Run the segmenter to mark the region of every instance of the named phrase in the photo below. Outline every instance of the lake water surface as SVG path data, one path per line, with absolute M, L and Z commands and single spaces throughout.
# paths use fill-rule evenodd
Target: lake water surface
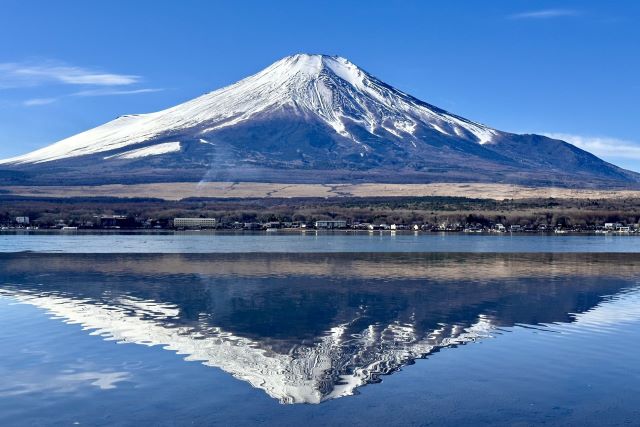
M 0 235 L 0 425 L 431 425 L 640 425 L 640 259 L 634 237 L 570 236 L 469 236 L 439 235 L 358 236 L 172 235 Z
M 561 235 L 512 233 L 483 234 L 412 232 L 338 232 L 334 233 L 310 231 L 306 232 L 243 233 L 194 231 L 190 232 L 139 233 L 44 232 L 0 233 L 0 252 L 19 252 L 24 251 L 45 252 L 92 253 L 239 253 L 252 252 L 283 253 L 382 252 L 497 252 L 502 253 L 525 252 L 607 252 L 611 253 L 626 252 L 640 252 L 640 235 L 597 235 L 575 234 Z

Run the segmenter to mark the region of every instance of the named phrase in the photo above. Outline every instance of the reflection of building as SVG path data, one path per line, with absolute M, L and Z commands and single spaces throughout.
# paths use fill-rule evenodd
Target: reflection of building
M 258 230 L 262 229 L 262 224 L 257 222 L 245 222 L 242 228 L 249 230 Z
M 175 218 L 173 223 L 175 228 L 216 228 L 217 222 L 215 218 Z
M 319 229 L 333 229 L 346 228 L 347 224 L 346 220 L 322 220 L 320 221 L 316 221 L 315 223 L 315 227 Z

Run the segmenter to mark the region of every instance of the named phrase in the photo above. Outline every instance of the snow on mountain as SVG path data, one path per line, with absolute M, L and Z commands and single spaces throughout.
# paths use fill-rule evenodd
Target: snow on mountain
M 163 154 L 180 151 L 180 142 L 170 142 L 166 143 L 162 143 L 154 145 L 147 147 L 136 149 L 113 155 L 104 157 L 104 159 L 116 158 L 127 159 L 132 159 Z
M 491 142 L 500 132 L 452 114 L 418 100 L 385 84 L 342 57 L 319 55 L 297 54 L 278 61 L 256 74 L 231 85 L 168 109 L 148 114 L 122 116 L 115 120 L 30 153 L 1 161 L 0 164 L 26 164 L 46 162 L 105 152 L 152 143 L 161 136 L 183 132 L 194 129 L 198 137 L 248 121 L 261 114 L 279 112 L 318 119 L 339 134 L 358 144 L 363 144 L 349 129 L 349 125 L 358 125 L 377 137 L 383 130 L 415 146 L 416 129 L 420 126 L 434 130 L 441 134 L 484 144 Z M 137 157 L 158 154 L 160 149 L 139 152 Z M 130 157 L 111 155 L 104 159 Z M 365 143 L 363 150 L 369 150 Z
M 520 135 L 499 131 L 450 113 L 393 88 L 341 57 L 300 54 L 281 59 L 260 72 L 236 83 L 165 110 L 147 114 L 125 116 L 30 153 L 0 162 L 0 185 L 81 185 L 221 181 L 306 183 L 376 182 L 384 183 L 473 182 L 510 183 L 525 185 L 605 188 L 638 186 L 640 175 L 614 166 L 568 143 L 539 135 Z

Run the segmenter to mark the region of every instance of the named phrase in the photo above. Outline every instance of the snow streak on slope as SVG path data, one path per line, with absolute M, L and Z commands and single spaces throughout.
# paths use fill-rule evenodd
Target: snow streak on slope
M 175 152 L 180 151 L 180 142 L 169 142 L 154 145 L 147 147 L 132 150 L 121 153 L 114 155 L 105 157 L 104 159 L 118 158 L 123 159 L 132 159 Z
M 381 82 L 344 58 L 319 55 L 298 54 L 284 58 L 258 73 L 234 84 L 207 94 L 169 109 L 149 114 L 124 116 L 106 124 L 63 140 L 44 148 L 25 155 L 5 160 L 0 163 L 38 163 L 110 151 L 160 138 L 191 131 L 194 138 L 199 138 L 220 129 L 232 126 L 263 114 L 278 113 L 319 120 L 344 137 L 357 141 L 349 131 L 349 125 L 358 125 L 374 135 L 381 136 L 390 134 L 411 144 L 416 139 L 415 132 L 419 126 L 449 135 L 483 144 L 491 141 L 500 132 L 451 114 L 416 99 Z

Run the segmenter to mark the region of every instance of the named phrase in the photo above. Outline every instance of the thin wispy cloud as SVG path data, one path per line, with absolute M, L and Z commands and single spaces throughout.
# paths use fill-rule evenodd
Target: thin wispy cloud
M 143 88 L 141 89 L 122 90 L 114 89 L 97 89 L 87 90 L 76 92 L 69 95 L 72 96 L 78 96 L 82 97 L 97 96 L 103 96 L 126 95 L 138 94 L 145 93 L 150 93 L 163 91 L 165 89 L 159 88 Z
M 0 63 L 0 89 L 17 89 L 31 90 L 42 87 L 50 93 L 52 87 L 56 92 L 64 91 L 56 88 L 72 87 L 76 85 L 77 91 L 55 96 L 29 98 L 20 102 L 23 106 L 30 107 L 48 105 L 59 101 L 65 98 L 76 97 L 112 96 L 129 95 L 157 92 L 164 90 L 160 88 L 146 88 L 134 87 L 143 81 L 141 76 L 130 74 L 120 74 L 82 67 L 56 61 L 47 60 L 38 62 L 8 62 Z
M 509 15 L 508 18 L 513 19 L 545 19 L 567 17 L 571 17 L 579 15 L 581 11 L 569 9 L 544 9 L 540 10 L 530 11 Z
M 57 101 L 57 98 L 34 98 L 23 101 L 23 105 L 26 106 L 38 106 L 45 105 L 53 103 Z
M 58 97 L 38 98 L 29 99 L 22 102 L 22 105 L 29 107 L 41 106 L 51 104 L 59 101 L 62 99 L 70 97 L 84 97 L 107 96 L 115 96 L 132 95 L 146 93 L 151 93 L 163 91 L 165 89 L 159 88 L 144 88 L 140 89 L 125 90 L 109 89 L 98 89 L 81 91 L 63 95 Z
M 141 77 L 136 75 L 111 73 L 50 61 L 38 64 L 11 62 L 0 63 L 0 89 L 41 86 L 52 84 L 98 86 L 119 86 L 135 84 L 141 81 Z
M 607 137 L 587 136 L 563 133 L 543 133 L 543 135 L 556 139 L 563 140 L 606 160 L 611 159 L 640 160 L 640 144 L 631 141 Z

